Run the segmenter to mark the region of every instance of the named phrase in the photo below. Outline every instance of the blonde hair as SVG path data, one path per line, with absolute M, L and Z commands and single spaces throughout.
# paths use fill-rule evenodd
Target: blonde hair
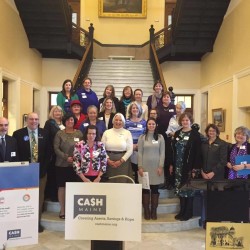
M 54 112 L 57 108 L 60 112 L 61 110 L 61 119 L 63 115 L 63 111 L 61 107 L 56 105 L 52 107 L 49 113 L 49 119 L 54 119 Z
M 108 98 L 105 98 L 102 104 L 102 106 L 100 112 L 104 112 L 105 110 L 106 102 L 109 100 L 113 101 L 112 102 L 112 108 L 111 113 L 116 113 L 116 109 L 113 99 L 110 97 L 106 97 Z
M 130 103 L 129 106 L 128 112 L 129 116 L 129 120 L 132 116 L 132 110 L 134 104 L 138 109 L 139 112 L 138 113 L 137 117 L 141 117 L 143 110 L 142 112 L 142 108 L 140 104 L 135 101 L 134 101 Z

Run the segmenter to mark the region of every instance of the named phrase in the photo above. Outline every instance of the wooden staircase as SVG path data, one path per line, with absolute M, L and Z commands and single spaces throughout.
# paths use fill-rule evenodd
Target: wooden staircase
M 25 30 L 29 41 L 30 48 L 35 48 L 41 53 L 43 57 L 52 58 L 66 58 L 81 59 L 85 51 L 85 47 L 80 45 L 80 37 L 78 42 L 73 42 L 71 39 L 72 34 L 71 9 L 66 0 L 14 0 Z
M 112 84 L 115 88 L 116 95 L 119 99 L 121 97 L 123 89 L 126 85 L 132 86 L 133 90 L 138 88 L 142 89 L 144 94 L 143 101 L 146 102 L 148 96 L 152 94 L 153 90 L 154 79 L 153 78 L 151 66 L 148 60 L 127 60 L 117 59 L 113 60 L 107 59 L 94 59 L 91 66 L 89 73 L 89 77 L 92 79 L 93 83 L 92 89 L 96 92 L 99 98 L 104 97 L 102 96 L 106 85 Z
M 173 19 L 171 27 L 163 30 L 163 33 L 157 33 L 156 42 L 158 46 L 157 55 L 160 62 L 175 60 L 176 61 L 195 61 L 200 60 L 205 53 L 213 51 L 213 46 L 224 17 L 230 3 L 230 0 L 177 0 L 173 15 Z M 163 42 L 159 42 L 158 38 L 160 37 Z M 165 41 L 171 41 L 166 44 Z

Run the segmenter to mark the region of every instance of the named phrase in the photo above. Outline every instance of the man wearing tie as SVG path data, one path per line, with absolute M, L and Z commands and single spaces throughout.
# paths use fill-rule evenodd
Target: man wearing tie
M 0 162 L 8 161 L 9 162 L 13 162 L 18 161 L 17 146 L 17 144 L 16 139 L 8 135 L 7 136 L 8 130 L 8 128 L 9 124 L 8 119 L 4 117 L 0 117 Z
M 40 223 L 43 205 L 44 199 L 44 193 L 47 177 L 47 169 L 49 162 L 50 158 L 50 154 L 49 150 L 50 148 L 48 145 L 48 136 L 45 130 L 39 127 L 39 118 L 37 113 L 32 112 L 27 115 L 27 127 L 18 130 L 13 133 L 13 137 L 16 138 L 18 150 L 19 158 L 20 161 L 27 161 L 35 163 L 35 162 L 39 163 L 40 167 L 39 184 L 39 226 L 38 231 L 41 232 L 44 230 Z

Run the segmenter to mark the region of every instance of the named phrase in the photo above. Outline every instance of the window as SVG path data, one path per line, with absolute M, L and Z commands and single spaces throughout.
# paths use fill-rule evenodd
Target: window
M 176 94 L 175 99 L 175 104 L 180 101 L 181 101 L 185 102 L 186 106 L 186 112 L 190 112 L 193 116 L 193 95 L 186 95 Z
M 49 112 L 51 110 L 52 106 L 57 105 L 57 100 L 56 102 L 57 97 L 57 94 L 60 92 L 49 92 Z

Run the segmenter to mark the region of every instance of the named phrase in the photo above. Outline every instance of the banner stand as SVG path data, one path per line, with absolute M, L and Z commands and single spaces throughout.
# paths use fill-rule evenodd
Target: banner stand
M 0 230 L 0 249 L 7 249 L 14 247 L 36 244 L 38 244 L 38 229 L 39 191 L 39 163 L 19 162 L 5 162 L 0 164 Z

